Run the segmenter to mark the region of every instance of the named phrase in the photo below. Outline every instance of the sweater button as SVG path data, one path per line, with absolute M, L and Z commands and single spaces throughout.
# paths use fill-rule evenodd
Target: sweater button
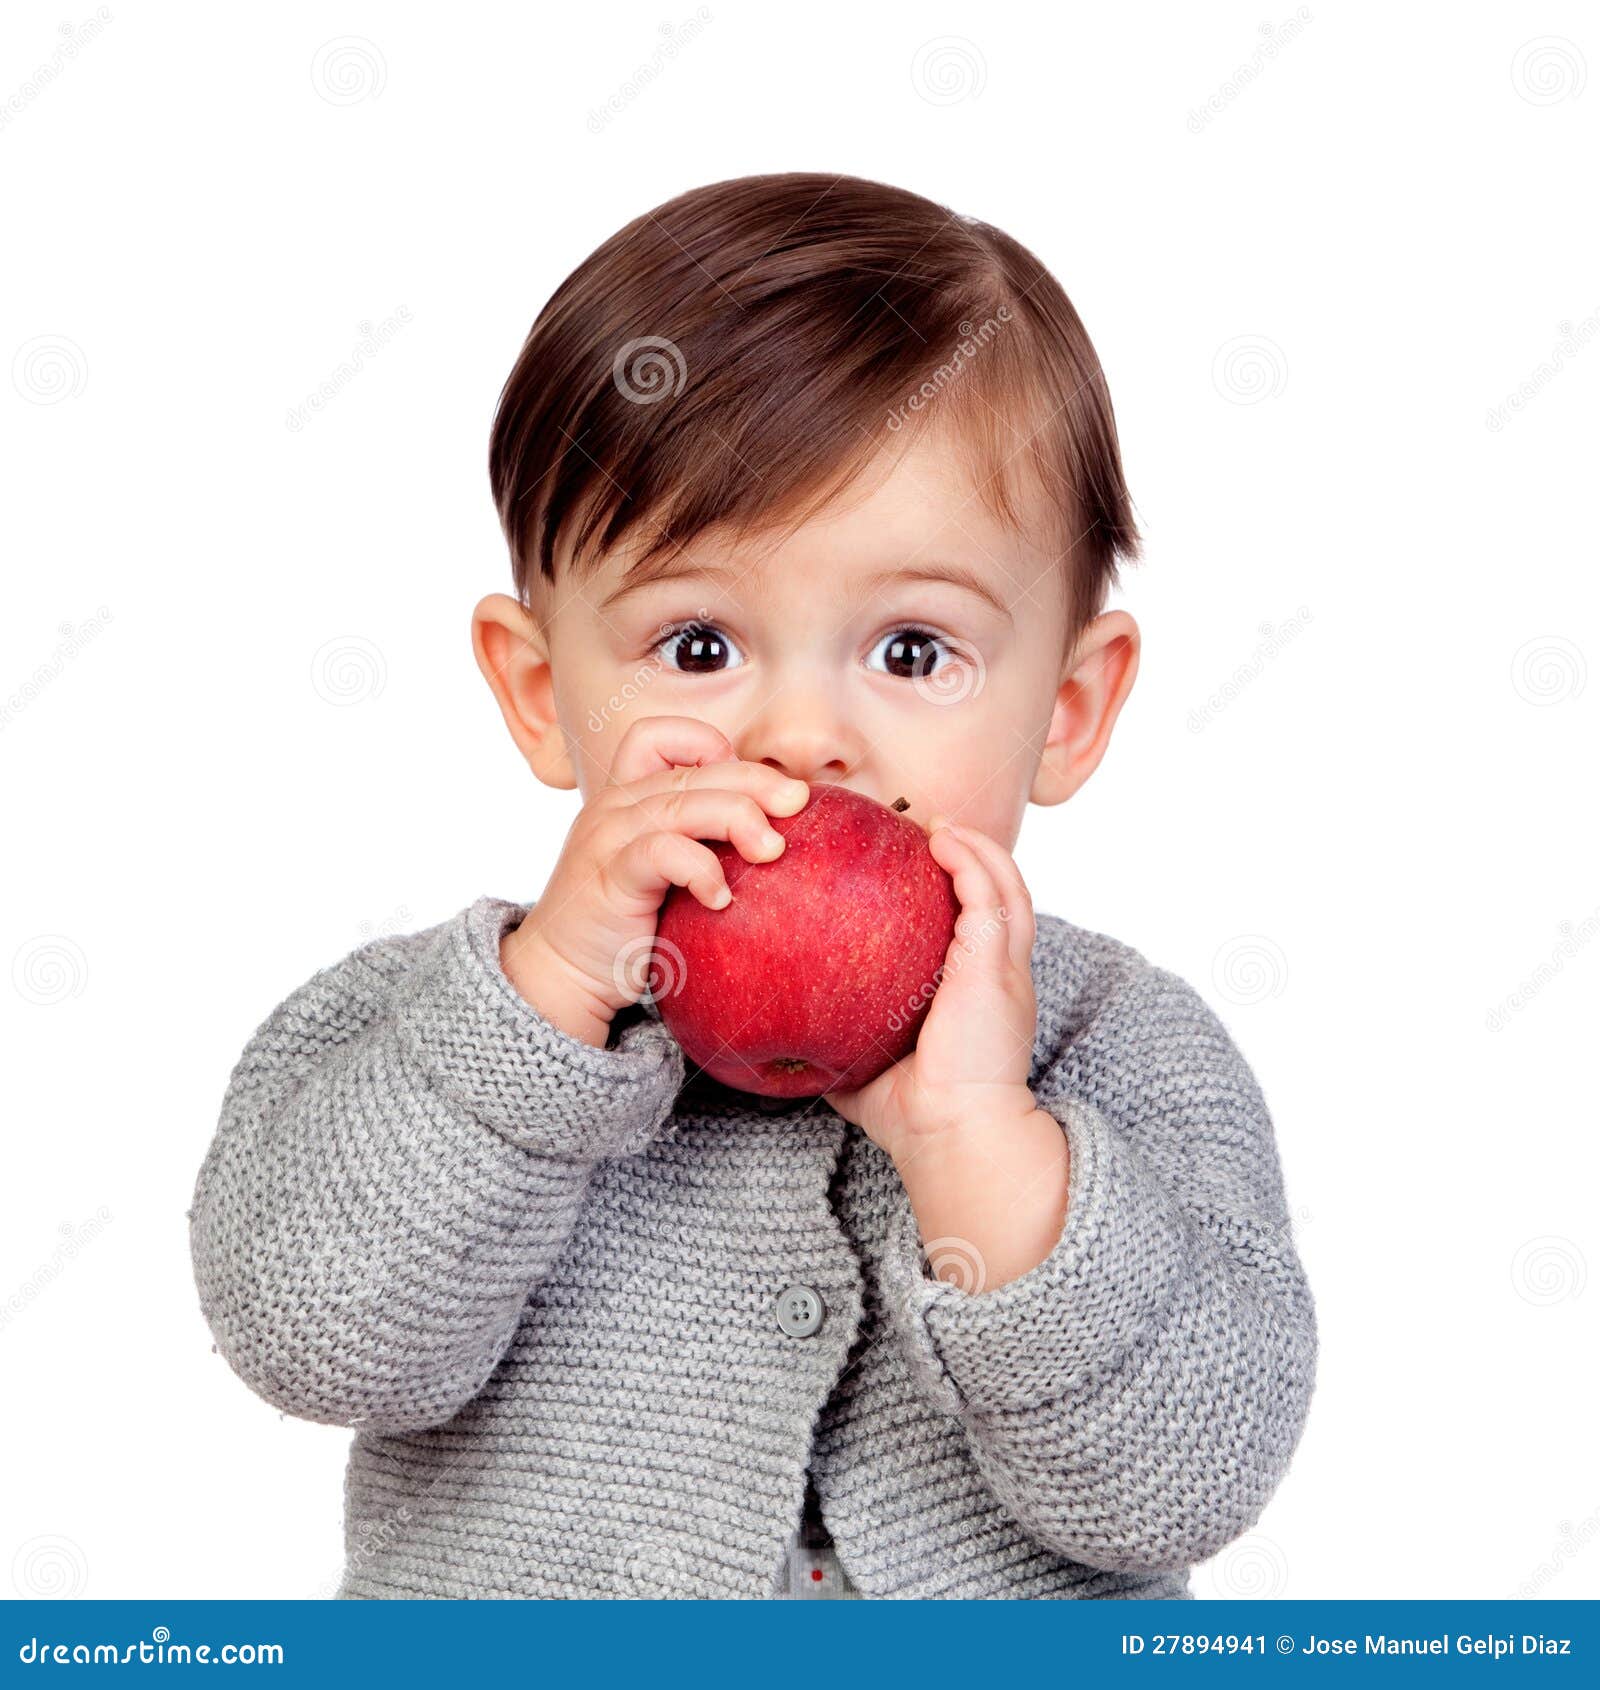
M 777 1321 L 781 1330 L 789 1336 L 804 1337 L 814 1334 L 822 1323 L 824 1307 L 821 1297 L 814 1287 L 802 1284 L 792 1284 L 779 1293 L 776 1304 Z

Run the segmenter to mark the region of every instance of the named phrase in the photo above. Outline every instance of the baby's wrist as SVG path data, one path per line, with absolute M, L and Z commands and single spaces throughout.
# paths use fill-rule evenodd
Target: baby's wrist
M 537 933 L 520 926 L 503 935 L 499 946 L 502 970 L 519 995 L 560 1031 L 602 1049 L 606 1046 L 615 1010 L 592 993 Z
M 1038 1105 L 1027 1083 L 987 1083 L 953 1087 L 927 1094 L 916 1117 L 903 1121 L 889 1148 L 897 1167 L 917 1157 L 933 1158 L 990 1135 L 1009 1131 L 1036 1113 Z

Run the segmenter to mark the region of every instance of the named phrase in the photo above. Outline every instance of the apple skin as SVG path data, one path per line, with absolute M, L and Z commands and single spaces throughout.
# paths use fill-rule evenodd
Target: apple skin
M 787 845 L 772 862 L 751 863 L 726 841 L 704 841 L 717 855 L 734 898 L 724 909 L 711 910 L 684 887 L 671 887 L 660 911 L 647 984 L 662 1020 L 692 1064 L 727 1087 L 768 1097 L 802 1097 L 863 1086 L 913 1049 L 937 987 L 960 909 L 951 878 L 932 856 L 924 829 L 898 811 L 842 786 L 821 783 L 796 815 L 768 817 Z

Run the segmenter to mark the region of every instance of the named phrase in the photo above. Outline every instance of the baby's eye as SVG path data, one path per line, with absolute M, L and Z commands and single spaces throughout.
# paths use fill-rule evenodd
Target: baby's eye
M 938 672 L 957 660 L 955 652 L 940 636 L 920 627 L 908 626 L 884 635 L 874 648 L 874 652 L 883 651 L 885 656 L 883 664 L 868 661 L 870 666 L 902 679 L 919 679 Z
M 701 622 L 691 622 L 668 629 L 652 649 L 660 652 L 667 666 L 680 672 L 695 674 L 715 673 L 740 666 L 743 661 L 724 633 L 714 625 Z

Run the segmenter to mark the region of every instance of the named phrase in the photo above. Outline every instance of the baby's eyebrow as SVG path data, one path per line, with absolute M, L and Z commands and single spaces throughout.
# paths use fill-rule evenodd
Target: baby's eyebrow
M 931 561 L 904 568 L 891 567 L 866 578 L 864 585 L 870 592 L 892 582 L 940 582 L 953 585 L 980 597 L 1008 620 L 1012 620 L 1010 609 L 1004 600 L 980 574 L 963 565 L 952 562 Z
M 891 583 L 930 582 L 950 584 L 981 598 L 1008 621 L 1013 620 L 1007 603 L 981 575 L 967 566 L 949 561 L 935 560 L 904 567 L 889 566 L 861 579 L 862 593 L 868 595 Z M 738 580 L 746 571 L 666 557 L 656 564 L 637 569 L 599 603 L 602 614 L 626 597 L 649 586 L 675 580 L 700 579 Z
M 688 562 L 668 557 L 652 565 L 638 566 L 599 603 L 598 610 L 603 612 L 632 594 L 658 583 L 682 579 L 699 579 L 738 578 L 741 572 L 735 569 Z

